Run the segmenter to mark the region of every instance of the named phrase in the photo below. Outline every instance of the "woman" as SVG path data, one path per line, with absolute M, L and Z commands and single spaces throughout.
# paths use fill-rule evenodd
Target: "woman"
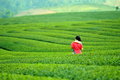
M 82 54 L 81 50 L 83 50 L 83 46 L 81 41 L 82 41 L 80 37 L 81 36 L 76 36 L 75 39 L 75 41 L 71 43 L 71 48 L 73 49 L 73 53 L 76 54 Z

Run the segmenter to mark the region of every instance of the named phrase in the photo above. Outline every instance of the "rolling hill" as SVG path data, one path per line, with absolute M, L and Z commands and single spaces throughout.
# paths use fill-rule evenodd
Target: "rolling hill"
M 48 22 L 46 23 L 51 22 L 58 22 L 73 21 L 89 21 L 93 20 L 91 21 L 98 20 L 105 20 L 109 19 L 111 20 L 116 19 L 120 19 L 120 11 L 104 11 L 102 12 L 75 12 L 61 13 L 50 14 L 44 15 L 39 15 L 27 16 L 17 17 L 4 19 L 0 19 L 0 23 L 1 21 L 0 25 L 5 25 L 16 24 L 20 24 L 33 23 L 37 23 L 41 22 L 45 23 Z
M 85 5 L 81 4 L 83 5 L 78 5 L 66 6 L 56 7 L 44 8 L 40 9 L 42 8 L 28 10 L 21 12 L 20 13 L 15 15 L 15 17 L 18 16 L 22 16 L 35 15 L 39 15 L 48 14 L 57 13 L 72 12 L 93 12 L 100 11 L 98 12 L 103 11 L 115 11 L 115 8 L 111 6 L 103 5 L 98 4 L 100 5 L 97 4 L 83 4 Z
M 0 0 L 0 17 L 8 17 L 16 15 L 25 13 L 32 9 L 41 9 L 45 11 L 50 9 L 51 10 L 57 12 L 74 12 L 89 11 L 113 11 L 114 7 L 116 6 L 120 6 L 120 1 L 118 0 Z M 32 15 L 35 13 L 31 13 Z M 27 15 L 30 13 L 26 14 Z
M 0 19 L 0 80 L 54 80 L 108 80 L 119 80 L 119 76 L 120 76 L 119 72 L 120 68 L 119 64 L 120 56 L 120 16 L 120 12 L 118 11 L 109 11 L 105 12 L 81 12 L 65 13 L 61 13 L 45 15 L 29 16 L 10 18 L 4 19 Z M 75 35 L 79 35 L 81 36 L 84 49 L 83 48 L 82 54 L 72 54 L 72 50 L 70 46 L 70 45 L 74 40 Z

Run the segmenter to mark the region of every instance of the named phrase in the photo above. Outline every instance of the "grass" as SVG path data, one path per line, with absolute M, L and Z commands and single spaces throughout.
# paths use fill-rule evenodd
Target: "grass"
M 66 22 L 71 21 L 69 22 L 73 21 L 71 22 L 78 21 L 91 21 L 100 20 L 115 19 L 120 19 L 120 15 L 119 17 L 120 11 L 102 11 L 100 12 L 74 12 L 68 13 L 70 12 L 66 13 L 59 13 L 53 14 L 43 15 L 29 16 L 17 17 L 5 19 L 0 19 L 1 25 L 19 24 L 34 23 L 41 23 L 41 21 L 44 25 L 44 23 L 55 22 L 64 22 L 68 21 Z
M 97 12 L 92 14 L 96 14 L 94 19 L 93 20 L 93 15 L 90 15 L 93 13 L 89 13 L 85 12 L 87 13 L 67 13 L 38 16 L 21 17 L 15 18 L 1 19 L 0 32 L 0 80 L 55 80 L 119 80 L 120 72 L 119 73 L 120 66 L 119 68 L 120 62 L 119 63 L 120 57 L 120 36 L 119 38 L 120 32 L 120 27 L 119 29 L 120 23 L 120 16 L 117 14 L 120 12 Z M 83 41 L 82 40 L 84 47 L 83 54 L 81 55 L 73 55 L 72 52 L 70 45 L 76 35 L 80 35 Z M 46 18 L 42 20 L 41 21 L 41 17 L 45 17 L 45 16 L 50 18 Z M 82 19 L 83 15 L 87 15 L 86 16 L 83 21 Z M 72 15 L 69 19 L 66 17 L 70 16 L 68 14 Z M 65 18 L 62 20 L 61 16 Z M 100 14 L 105 14 L 103 15 L 98 15 Z M 55 18 L 54 20 L 52 19 Z M 91 20 L 89 19 L 92 18 Z
M 40 77 L 36 76 L 34 77 L 30 75 L 21 75 L 23 74 L 19 75 L 15 74 L 1 73 L 0 76 L 1 80 L 68 80 L 66 79 L 61 79 L 48 77 Z
M 83 4 L 85 5 L 80 4 L 82 5 L 78 5 L 64 6 L 58 7 L 48 8 L 48 10 L 52 10 L 58 12 L 85 12 L 92 11 L 90 12 L 101 11 L 111 11 L 115 10 L 114 7 L 104 5 L 96 4 Z

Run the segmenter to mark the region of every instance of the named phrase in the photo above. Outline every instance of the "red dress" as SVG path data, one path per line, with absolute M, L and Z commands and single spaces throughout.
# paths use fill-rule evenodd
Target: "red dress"
M 81 43 L 77 41 L 78 42 L 75 41 L 71 43 L 71 47 L 74 51 L 75 54 L 82 54 L 82 52 L 81 51 L 83 47 L 82 43 Z

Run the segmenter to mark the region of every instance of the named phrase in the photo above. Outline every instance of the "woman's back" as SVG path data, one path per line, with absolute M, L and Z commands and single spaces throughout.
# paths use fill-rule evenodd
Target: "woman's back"
M 82 52 L 81 51 L 83 48 L 82 41 L 81 43 L 81 38 L 78 36 L 76 36 L 75 39 L 75 41 L 71 43 L 71 47 L 73 50 L 75 54 L 81 54 Z
M 72 42 L 71 46 L 74 51 L 76 54 L 80 54 L 83 47 L 81 43 L 76 42 Z

